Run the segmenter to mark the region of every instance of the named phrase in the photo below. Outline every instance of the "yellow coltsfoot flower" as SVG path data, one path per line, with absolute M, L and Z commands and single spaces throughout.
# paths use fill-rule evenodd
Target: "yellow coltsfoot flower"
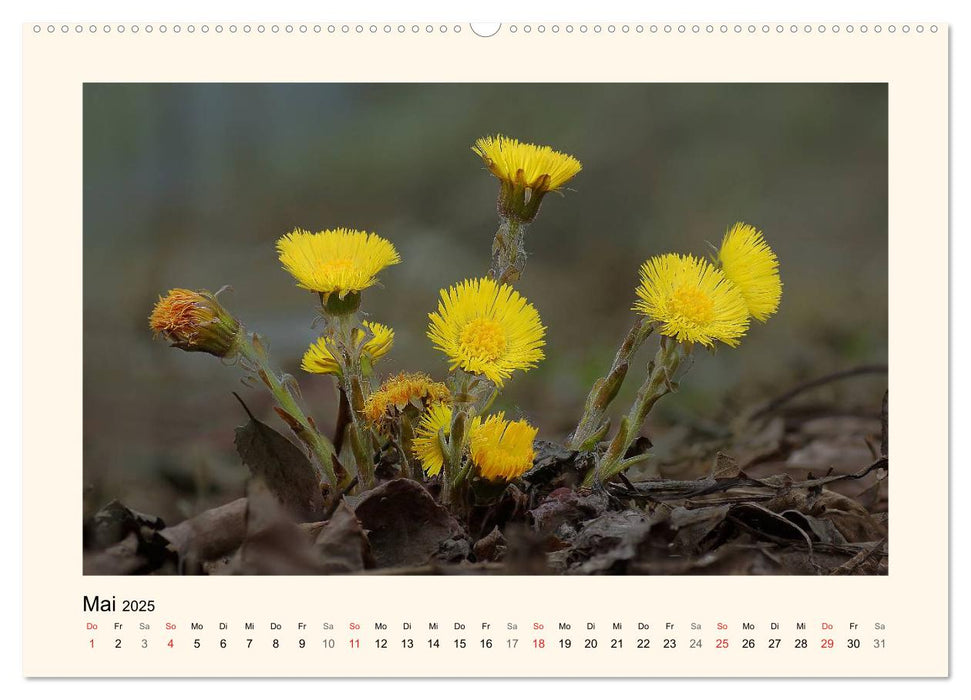
M 217 300 L 215 295 L 207 291 L 196 291 L 177 288 L 169 291 L 167 295 L 160 296 L 149 318 L 149 324 L 156 336 L 164 336 L 174 346 L 186 351 L 204 352 L 220 357 L 231 357 L 236 354 L 240 331 L 240 324 Z
M 527 223 L 535 218 L 543 197 L 547 192 L 559 190 L 581 171 L 582 165 L 575 157 L 556 151 L 550 147 L 526 143 L 501 135 L 478 138 L 472 149 L 482 160 L 491 173 L 500 180 L 501 185 L 498 206 L 501 216 Z
M 360 329 L 354 329 L 353 334 L 355 348 L 360 352 L 362 358 L 371 366 L 388 353 L 393 345 L 394 331 L 387 326 L 376 322 L 364 321 L 363 325 L 370 333 L 370 337 Z M 309 373 L 340 375 L 340 366 L 335 355 L 336 347 L 334 339 L 329 336 L 322 336 L 312 343 L 303 356 L 300 368 Z
M 296 280 L 299 287 L 319 293 L 325 299 L 334 293 L 342 300 L 349 294 L 356 294 L 377 283 L 377 274 L 386 267 L 400 262 L 399 254 L 390 242 L 376 234 L 343 228 L 313 233 L 298 228 L 277 241 L 278 258 L 284 267 Z
M 514 184 L 520 184 L 533 190 L 546 192 L 558 190 L 581 171 L 583 165 L 575 157 L 559 152 L 548 146 L 538 146 L 501 135 L 478 138 L 472 149 L 481 158 L 492 174 L 501 180 Z
M 735 347 L 747 331 L 749 323 L 749 311 L 741 291 L 723 273 L 708 262 L 690 255 L 668 254 L 651 258 L 640 267 L 641 283 L 635 291 L 639 299 L 632 308 L 658 324 L 658 332 L 684 342 L 692 343 L 696 342 L 711 347 L 716 340 Z
M 475 280 L 467 280 L 440 292 L 438 310 L 430 314 L 427 335 L 438 349 L 448 357 L 451 369 L 459 368 L 469 373 L 483 375 L 499 387 L 517 370 L 529 370 L 542 360 L 545 331 L 536 308 L 507 284 L 498 284 L 487 277 Z
M 777 256 L 765 241 L 762 232 L 750 225 L 738 222 L 728 230 L 722 241 L 718 255 L 718 261 L 725 276 L 739 288 L 743 296 L 751 316 L 759 321 L 764 322 L 778 310 L 782 293 L 782 284 L 779 272 L 779 264 Z
M 514 421 L 506 421 L 502 412 L 485 418 L 470 429 L 469 447 L 471 459 L 481 477 L 491 481 L 510 481 L 520 476 L 533 466 L 534 454 L 533 444 L 538 430 L 524 420 Z
M 443 438 L 447 439 L 450 433 L 452 420 L 452 407 L 445 403 L 439 403 L 431 406 L 424 412 L 416 429 L 412 445 L 413 452 L 420 462 L 426 475 L 433 476 L 440 473 L 447 458 L 443 446 Z
M 370 395 L 364 405 L 363 414 L 368 423 L 377 426 L 395 418 L 411 406 L 419 413 L 432 405 L 449 403 L 452 397 L 445 383 L 433 381 L 428 375 L 421 373 L 406 373 L 402 372 L 384 382 L 381 387 Z

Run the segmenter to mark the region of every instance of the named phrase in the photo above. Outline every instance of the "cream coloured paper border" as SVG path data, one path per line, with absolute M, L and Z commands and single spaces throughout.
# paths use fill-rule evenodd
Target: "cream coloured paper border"
M 596 25 L 523 25 L 480 39 L 465 25 L 401 25 L 382 25 L 334 25 L 286 25 L 232 24 L 194 25 L 195 30 L 112 24 L 110 34 L 86 23 L 23 26 L 23 286 L 24 295 L 23 598 L 24 675 L 483 676 L 868 676 L 945 675 L 948 670 L 948 266 L 948 31 L 944 24 L 902 27 L 849 25 L 783 25 L 682 25 Z M 69 524 L 81 521 L 82 153 L 82 83 L 87 82 L 499 82 L 518 80 L 551 82 L 889 82 L 890 379 L 894 430 L 894 478 L 890 480 L 890 576 L 865 577 L 518 577 L 146 578 L 82 577 L 80 530 L 74 548 L 51 528 L 50 513 Z M 521 646 L 536 636 L 526 625 L 544 623 L 547 643 L 564 635 L 550 628 L 571 622 L 575 647 L 586 622 L 596 622 L 602 647 L 612 621 L 623 621 L 626 640 L 638 621 L 650 622 L 656 643 L 666 622 L 675 622 L 678 640 L 701 635 L 709 646 L 697 652 L 598 651 L 475 649 L 487 620 L 498 643 L 510 635 L 496 627 L 517 621 Z M 839 645 L 848 635 L 848 624 L 887 624 L 885 651 L 766 650 L 713 652 L 714 623 L 726 622 L 732 639 L 740 641 L 742 621 L 756 622 L 759 639 L 770 621 L 781 621 L 787 640 L 796 621 L 806 621 L 811 645 L 827 620 Z M 296 623 L 334 622 L 337 649 L 330 653 L 212 650 L 218 620 L 231 622 L 230 637 L 297 639 Z M 112 622 L 122 621 L 126 636 L 141 619 L 152 622 L 153 651 L 87 649 L 89 620 L 105 624 L 100 635 L 107 639 Z M 143 617 L 82 614 L 82 594 L 155 599 L 158 613 Z M 441 653 L 409 655 L 393 647 L 403 621 L 416 624 L 416 643 L 426 637 L 425 622 L 440 622 Z M 362 648 L 379 635 L 392 639 L 392 648 L 379 655 L 371 648 L 353 654 L 342 647 L 351 621 L 362 623 Z M 471 651 L 450 649 L 454 622 L 465 622 Z M 159 624 L 177 623 L 175 649 L 163 649 Z M 50 342 L 51 309 L 56 309 L 59 342 Z M 191 638 L 204 637 L 208 654 L 191 649 Z M 919 514 L 900 506 L 906 499 L 924 504 Z M 243 635 L 242 621 L 255 621 L 258 631 Z M 188 632 L 192 620 L 207 624 L 204 632 Z M 271 621 L 285 625 L 279 634 L 266 629 Z M 375 621 L 388 623 L 388 633 L 373 630 Z M 704 625 L 700 632 L 687 632 L 691 621 Z M 920 319 L 919 335 L 907 320 Z

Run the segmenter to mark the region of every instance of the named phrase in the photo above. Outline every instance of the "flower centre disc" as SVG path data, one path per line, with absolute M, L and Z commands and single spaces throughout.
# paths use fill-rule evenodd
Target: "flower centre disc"
M 353 261 L 349 258 L 335 258 L 323 263 L 321 267 L 324 275 L 328 277 L 338 277 L 350 271 L 353 267 Z
M 498 322 L 490 319 L 476 319 L 471 321 L 462 329 L 459 340 L 461 352 L 468 357 L 484 361 L 495 361 L 503 354 L 506 348 L 506 339 L 502 328 Z
M 714 315 L 714 304 L 710 297 L 693 285 L 682 285 L 673 291 L 671 298 L 671 308 L 688 322 L 702 325 L 712 322 Z

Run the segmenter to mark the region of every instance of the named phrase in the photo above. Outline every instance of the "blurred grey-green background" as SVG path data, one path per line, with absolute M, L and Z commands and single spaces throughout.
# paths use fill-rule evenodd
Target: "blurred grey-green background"
M 345 85 L 88 84 L 84 89 L 84 479 L 86 510 L 112 498 L 173 520 L 241 493 L 246 473 L 233 452 L 233 428 L 245 418 L 230 392 L 237 390 L 258 415 L 277 426 L 266 396 L 241 386 L 239 370 L 206 355 L 183 353 L 152 339 L 146 318 L 158 295 L 172 287 L 234 288 L 223 300 L 248 326 L 269 338 L 275 363 L 298 377 L 311 412 L 322 426 L 331 426 L 336 410 L 331 379 L 301 374 L 298 359 L 313 337 L 314 300 L 277 265 L 275 239 L 297 226 L 315 230 L 343 226 L 378 232 L 396 244 L 404 261 L 380 275 L 384 285 L 365 294 L 365 310 L 397 331 L 395 349 L 378 371 L 423 370 L 442 378 L 447 366 L 424 336 L 427 313 L 434 309 L 439 288 L 488 270 L 497 184 L 469 148 L 477 137 L 498 132 L 574 154 L 585 167 L 563 196 L 549 195 L 527 237 L 530 259 L 518 289 L 536 305 L 548 330 L 547 361 L 510 382 L 498 406 L 538 424 L 541 438 L 561 439 L 572 429 L 591 381 L 605 371 L 629 324 L 639 262 L 654 254 L 681 250 L 704 255 L 736 219 L 757 225 L 778 253 L 785 287 L 780 313 L 765 325 L 755 324 L 742 346 L 699 357 L 679 393 L 661 403 L 648 428 L 657 434 L 680 423 L 717 424 L 751 402 L 768 398 L 799 381 L 887 357 L 887 87 L 881 84 Z M 884 377 L 831 385 L 823 393 L 852 407 L 877 410 Z M 650 343 L 638 357 L 645 364 L 654 350 Z M 629 404 L 631 381 L 616 406 Z

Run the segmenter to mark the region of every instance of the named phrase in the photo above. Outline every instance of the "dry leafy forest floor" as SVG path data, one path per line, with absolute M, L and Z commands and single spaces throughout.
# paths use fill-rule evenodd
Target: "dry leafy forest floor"
M 650 460 L 651 469 L 591 490 L 577 487 L 581 475 L 592 463 L 592 455 L 573 453 L 554 443 L 537 441 L 534 466 L 519 482 L 458 518 L 436 502 L 438 486 L 394 477 L 398 466 L 384 455 L 378 465 L 379 485 L 368 492 L 324 501 L 308 461 L 290 441 L 255 419 L 237 430 L 236 445 L 252 476 L 245 496 L 170 526 L 157 517 L 134 511 L 114 500 L 84 522 L 85 574 L 743 574 L 868 575 L 888 573 L 887 535 L 888 415 L 886 394 L 867 412 L 848 412 L 837 406 L 795 400 L 822 384 L 886 370 L 867 366 L 804 384 L 738 416 L 719 435 L 684 434 L 662 460 Z M 653 447 L 642 437 L 632 450 L 641 452 Z M 814 473 L 799 464 L 829 465 Z M 681 474 L 705 474 L 700 478 L 676 478 Z

